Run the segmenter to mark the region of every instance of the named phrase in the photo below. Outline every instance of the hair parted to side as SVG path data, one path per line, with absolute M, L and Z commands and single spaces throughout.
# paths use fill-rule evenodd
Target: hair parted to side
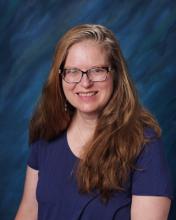
M 100 112 L 94 136 L 86 145 L 84 154 L 77 167 L 76 171 L 76 175 L 80 191 L 87 194 L 95 189 L 99 190 L 103 201 L 107 201 L 115 191 L 120 191 L 124 189 L 124 185 L 128 180 L 130 172 L 134 169 L 134 163 L 144 144 L 148 141 L 144 136 L 144 130 L 146 127 L 153 128 L 156 133 L 156 136 L 160 136 L 160 127 L 152 115 L 140 105 L 134 86 L 129 76 L 126 63 L 121 51 L 118 41 L 112 32 L 104 26 L 91 24 L 85 24 L 71 28 L 61 39 L 57 45 L 53 63 L 48 79 L 43 89 L 42 95 L 31 120 L 29 139 L 31 144 L 38 139 L 43 139 L 50 141 L 68 128 L 75 110 L 70 104 L 67 112 L 64 108 L 66 101 L 62 87 L 62 79 L 58 69 L 64 69 L 64 64 L 70 47 L 74 44 L 86 40 L 93 40 L 105 47 L 112 69 L 114 88 L 112 96 L 105 108 Z

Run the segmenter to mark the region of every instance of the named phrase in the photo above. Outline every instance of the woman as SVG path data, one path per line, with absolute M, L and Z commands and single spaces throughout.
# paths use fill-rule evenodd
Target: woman
M 168 170 L 162 150 L 162 145 L 160 139 L 160 128 L 153 116 L 140 105 L 133 84 L 128 75 L 126 64 L 117 41 L 112 32 L 101 25 L 81 25 L 73 28 L 66 33 L 59 42 L 57 46 L 53 64 L 47 81 L 44 87 L 41 99 L 31 120 L 30 133 L 31 152 L 29 157 L 23 198 L 15 220 L 68 220 L 95 220 L 99 219 L 112 220 L 125 220 L 129 219 L 136 220 L 166 220 L 170 206 L 171 190 Z

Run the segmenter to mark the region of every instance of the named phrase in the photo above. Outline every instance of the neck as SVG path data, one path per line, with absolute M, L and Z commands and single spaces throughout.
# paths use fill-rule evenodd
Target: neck
M 76 112 L 73 118 L 71 125 L 70 124 L 69 130 L 75 130 L 79 131 L 79 132 L 82 137 L 82 138 L 86 139 L 86 141 L 93 136 L 97 122 L 97 116 L 93 115 L 89 115 L 83 114 L 79 112 Z
M 97 115 L 91 115 L 85 114 L 78 112 L 77 111 L 74 117 L 75 122 L 80 125 L 83 130 L 85 127 L 85 130 L 94 130 L 96 126 L 97 120 Z
M 96 117 L 92 115 L 91 116 L 89 115 L 83 114 L 79 112 L 76 112 L 68 129 L 67 134 L 68 143 L 72 151 L 77 157 L 81 158 L 83 153 L 84 153 L 84 145 L 85 147 L 87 142 L 88 143 L 92 138 L 94 134 L 95 129 L 97 122 L 97 117 Z

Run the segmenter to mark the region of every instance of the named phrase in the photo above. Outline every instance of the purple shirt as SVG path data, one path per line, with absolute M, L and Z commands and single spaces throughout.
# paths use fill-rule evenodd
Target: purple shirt
M 29 157 L 28 164 L 30 167 L 39 171 L 39 177 L 36 194 L 38 203 L 38 220 L 95 220 L 99 219 L 104 220 L 130 220 L 130 211 L 132 195 L 144 195 L 172 197 L 172 190 L 169 170 L 164 155 L 162 143 L 160 139 L 153 139 L 150 143 L 146 144 L 143 150 L 137 159 L 136 164 L 139 169 L 135 170 L 131 175 L 130 181 L 127 185 L 125 192 L 118 192 L 111 198 L 107 204 L 101 203 L 98 192 L 84 195 L 79 193 L 75 177 L 73 174 L 74 167 L 79 160 L 71 151 L 67 143 L 66 132 L 64 133 L 50 142 L 40 140 L 32 144 Z M 154 134 L 153 130 L 149 130 L 145 133 L 152 138 Z

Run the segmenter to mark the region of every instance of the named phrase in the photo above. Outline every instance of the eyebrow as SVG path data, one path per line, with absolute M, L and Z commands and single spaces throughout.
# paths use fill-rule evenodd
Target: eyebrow
M 86 70 L 88 70 L 94 68 L 98 68 L 109 67 L 109 65 L 95 65 L 97 66 L 92 66 Z M 83 70 L 81 68 L 74 66 L 67 66 L 63 68 L 66 69 L 78 69 Z

